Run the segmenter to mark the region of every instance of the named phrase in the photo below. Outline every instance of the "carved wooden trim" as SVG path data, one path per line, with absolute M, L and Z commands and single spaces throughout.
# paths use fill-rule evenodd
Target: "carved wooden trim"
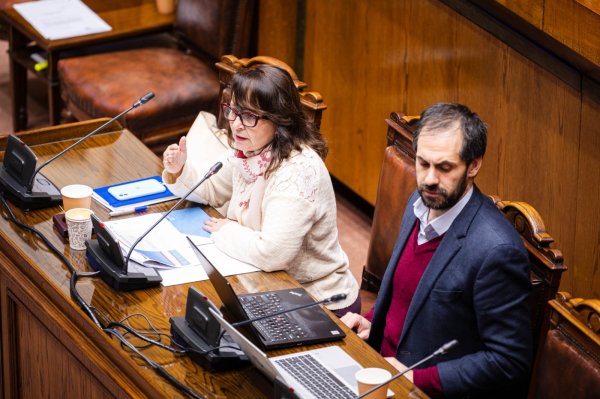
M 392 112 L 389 118 L 385 120 L 388 125 L 387 136 L 387 144 L 388 146 L 392 145 L 408 157 L 413 160 L 415 159 L 415 153 L 412 146 L 413 136 L 419 117 L 417 116 L 408 116 L 396 112 Z

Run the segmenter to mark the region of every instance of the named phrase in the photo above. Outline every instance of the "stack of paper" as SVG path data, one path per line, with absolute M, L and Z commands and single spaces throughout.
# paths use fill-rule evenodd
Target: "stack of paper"
M 219 250 L 210 239 L 210 233 L 203 229 L 204 221 L 210 217 L 199 207 L 173 211 L 166 219 L 162 221 L 137 245 L 132 253 L 130 260 L 143 266 L 157 269 L 163 280 L 162 285 L 166 286 L 204 280 L 208 278 L 203 268 L 199 267 L 199 261 L 185 237 L 189 236 L 196 245 L 202 246 L 202 251 L 221 273 L 226 276 L 259 271 L 258 268 L 230 257 Z M 119 242 L 124 256 L 129 252 L 131 245 L 149 229 L 163 215 L 158 213 L 104 222 Z
M 113 29 L 86 5 L 78 0 L 53 0 L 51 1 L 36 1 L 14 4 L 13 8 L 44 37 L 50 40 L 56 40 L 109 31 Z

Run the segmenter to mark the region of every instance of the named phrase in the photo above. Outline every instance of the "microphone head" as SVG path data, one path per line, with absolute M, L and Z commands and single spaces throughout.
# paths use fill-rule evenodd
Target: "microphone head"
M 454 339 L 454 340 L 448 342 L 440 347 L 434 354 L 436 356 L 445 354 L 452 348 L 457 345 L 458 345 L 458 340 Z
M 330 302 L 336 302 L 340 301 L 344 299 L 346 299 L 347 295 L 343 293 L 339 294 L 337 294 L 332 296 L 327 300 Z
M 221 169 L 223 165 L 222 162 L 216 162 L 209 170 L 206 175 L 205 177 L 209 177 L 215 174 Z
M 155 97 L 155 95 L 153 92 L 149 92 L 143 96 L 137 101 L 133 104 L 133 108 L 139 107 L 140 106 L 146 103 Z
M 141 97 L 139 101 L 142 103 L 140 104 L 144 104 L 149 101 L 155 97 L 155 93 L 154 92 L 150 92 Z

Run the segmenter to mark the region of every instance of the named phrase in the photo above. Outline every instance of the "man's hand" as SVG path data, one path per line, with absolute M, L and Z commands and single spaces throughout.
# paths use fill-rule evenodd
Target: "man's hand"
M 386 362 L 387 361 L 399 371 L 401 372 L 407 369 L 408 367 L 406 366 L 397 359 L 393 357 L 385 357 Z M 406 373 L 403 376 L 407 378 L 409 381 L 413 382 L 413 371 L 411 370 Z
M 356 313 L 348 312 L 343 316 L 339 319 L 351 329 L 355 331 L 359 337 L 365 340 L 369 337 L 371 325 L 371 322 L 362 316 Z
M 163 164 L 166 171 L 174 175 L 179 176 L 187 159 L 187 150 L 186 137 L 184 136 L 180 138 L 179 144 L 172 144 L 164 151 L 163 156 Z
M 232 222 L 231 220 L 224 218 L 216 218 L 212 217 L 208 219 L 207 219 L 204 224 L 203 229 L 212 233 L 216 232 L 217 231 L 222 228 L 225 224 Z

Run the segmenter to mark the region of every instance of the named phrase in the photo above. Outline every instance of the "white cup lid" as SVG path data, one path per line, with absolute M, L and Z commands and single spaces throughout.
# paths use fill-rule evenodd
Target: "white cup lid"
M 91 187 L 84 185 L 78 184 L 69 185 L 65 186 L 61 189 L 61 195 L 70 198 L 83 198 L 91 196 L 93 191 Z

